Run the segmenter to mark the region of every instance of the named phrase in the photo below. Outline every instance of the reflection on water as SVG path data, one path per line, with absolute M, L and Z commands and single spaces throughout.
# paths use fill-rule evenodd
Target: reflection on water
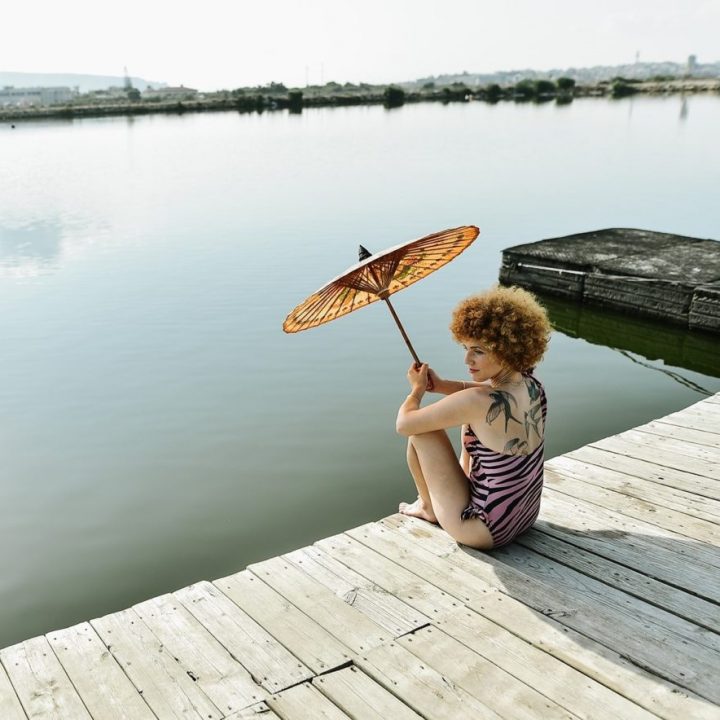
M 685 121 L 688 117 L 688 102 L 687 97 L 683 95 L 681 101 L 681 105 L 679 117 L 681 121 Z
M 55 263 L 61 252 L 62 231 L 60 225 L 51 221 L 46 221 L 22 227 L 0 227 L 0 275 L 28 276 L 37 274 Z
M 629 359 L 630 361 L 647 368 L 664 374 L 676 382 L 694 391 L 706 396 L 714 394 L 712 391 L 706 389 L 690 379 L 685 377 L 680 373 L 663 368 L 656 367 L 656 366 L 633 357 L 629 352 L 612 348 L 616 350 L 623 356 Z
M 720 338 L 710 334 L 691 331 L 675 325 L 667 325 L 651 320 L 613 312 L 564 300 L 556 297 L 546 295 L 541 298 L 548 311 L 554 328 L 571 337 L 584 339 L 591 344 L 605 346 L 617 351 L 632 362 L 663 373 L 696 392 L 706 395 L 713 393 L 679 373 L 640 361 L 631 355 L 637 355 L 651 361 L 660 361 L 675 368 L 683 368 L 714 377 L 720 377 Z
M 63 217 L 49 213 L 45 220 L 30 219 L 14 224 L 0 225 L 0 277 L 13 278 L 29 278 L 59 271 L 65 260 L 81 255 L 100 240 L 106 243 L 111 235 L 104 223 L 80 215 Z

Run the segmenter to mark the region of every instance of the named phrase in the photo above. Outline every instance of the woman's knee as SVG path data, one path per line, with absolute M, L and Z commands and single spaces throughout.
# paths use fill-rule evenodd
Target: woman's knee
M 423 444 L 427 442 L 437 442 L 439 441 L 444 442 L 449 440 L 447 432 L 444 430 L 441 429 L 408 436 L 408 442 L 414 445 L 419 444 Z
M 449 453 L 454 457 L 454 451 L 450 440 L 447 433 L 443 430 L 438 430 L 416 435 L 412 435 L 408 437 L 408 449 L 412 448 L 412 450 L 417 456 L 428 455 L 436 456 L 438 454 L 445 455 Z

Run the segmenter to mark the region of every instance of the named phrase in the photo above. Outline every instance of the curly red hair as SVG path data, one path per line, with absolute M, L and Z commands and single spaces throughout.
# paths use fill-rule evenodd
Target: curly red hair
M 521 288 L 496 286 L 484 292 L 468 297 L 459 303 L 453 312 L 450 329 L 457 341 L 473 340 L 512 369 L 525 372 L 534 368 L 544 355 L 549 339 L 551 328 L 546 311 L 533 294 Z

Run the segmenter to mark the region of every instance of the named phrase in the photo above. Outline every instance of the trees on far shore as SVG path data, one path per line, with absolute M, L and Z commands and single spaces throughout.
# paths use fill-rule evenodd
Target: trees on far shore
M 575 78 L 560 77 L 554 80 L 546 78 L 524 78 L 513 84 L 497 84 L 476 85 L 463 82 L 443 84 L 433 81 L 404 85 L 373 85 L 363 82 L 342 84 L 335 82 L 290 89 L 281 83 L 272 82 L 267 85 L 201 93 L 185 98 L 166 98 L 151 94 L 146 95 L 133 88 L 118 88 L 115 94 L 100 97 L 91 92 L 77 97 L 64 105 L 0 110 L 0 119 L 39 117 L 100 117 L 106 115 L 130 115 L 160 112 L 192 112 L 222 110 L 235 110 L 241 112 L 263 112 L 267 110 L 286 110 L 297 114 L 310 107 L 384 104 L 386 108 L 396 108 L 404 104 L 429 101 L 451 103 L 476 100 L 492 103 L 501 101 L 542 102 L 553 100 L 558 104 L 571 103 L 576 96 L 621 98 L 636 93 L 669 92 L 666 86 L 658 88 L 659 82 L 646 82 L 630 78 L 620 77 L 586 86 L 577 87 Z M 714 90 L 714 86 L 705 82 L 697 91 Z M 677 81 L 670 90 L 687 91 Z
M 385 107 L 399 107 L 405 103 L 406 94 L 404 90 L 398 86 L 390 85 L 385 88 L 383 95 Z

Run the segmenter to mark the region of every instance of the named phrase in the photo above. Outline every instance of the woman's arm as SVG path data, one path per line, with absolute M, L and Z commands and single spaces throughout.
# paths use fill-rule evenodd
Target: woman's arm
M 445 395 L 449 395 L 468 388 L 488 386 L 486 383 L 478 383 L 471 381 L 447 380 L 440 378 L 434 370 L 428 367 L 428 376 L 432 382 L 432 389 L 429 391 Z
M 417 369 L 412 365 L 408 373 L 408 380 L 411 386 L 411 391 L 399 409 L 396 424 L 397 433 L 407 436 L 453 427 L 472 422 L 478 413 L 483 414 L 484 403 L 478 403 L 479 399 L 485 398 L 484 394 L 473 388 L 454 392 L 446 397 L 424 408 L 419 407 L 427 385 L 427 366 L 423 365 Z

